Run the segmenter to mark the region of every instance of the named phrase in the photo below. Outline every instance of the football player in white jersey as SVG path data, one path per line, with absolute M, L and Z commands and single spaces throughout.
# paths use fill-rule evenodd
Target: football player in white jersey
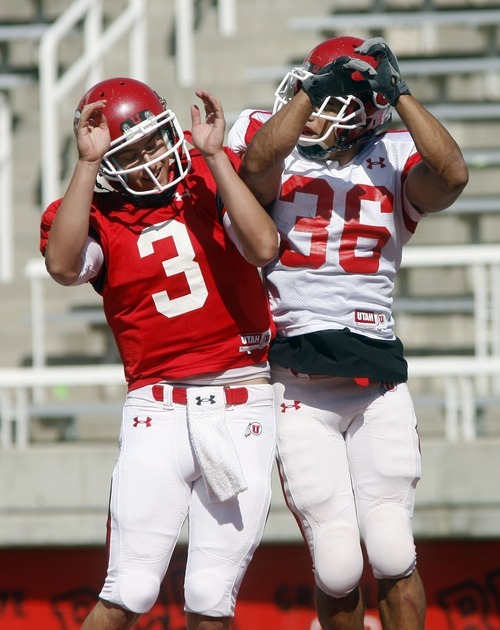
M 358 585 L 364 568 L 360 536 L 378 584 L 379 613 L 384 630 L 424 630 L 425 592 L 417 570 L 412 524 L 415 492 L 421 469 L 419 442 L 413 405 L 407 386 L 407 367 L 401 342 L 394 334 L 391 308 L 394 277 L 400 265 L 403 248 L 424 216 L 445 209 L 455 201 L 468 182 L 468 171 L 459 147 L 441 124 L 413 96 L 401 76 L 396 58 L 382 37 L 365 41 L 352 37 L 337 37 L 321 43 L 308 55 L 303 65 L 289 72 L 277 90 L 274 113 L 244 111 L 229 134 L 229 146 L 244 156 L 241 174 L 262 204 L 268 207 L 281 235 L 280 255 L 264 269 L 277 329 L 270 356 L 275 387 L 279 465 L 287 501 L 297 519 L 312 556 L 316 586 L 316 608 L 321 627 L 326 630 L 363 630 L 364 606 Z M 387 131 L 393 106 L 408 130 Z

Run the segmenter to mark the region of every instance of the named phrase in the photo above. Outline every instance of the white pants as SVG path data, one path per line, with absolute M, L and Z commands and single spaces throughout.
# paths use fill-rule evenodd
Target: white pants
M 188 611 L 216 617 L 233 615 L 237 593 L 248 565 L 262 535 L 271 499 L 270 480 L 275 454 L 275 424 L 272 386 L 268 384 L 247 385 L 248 401 L 242 404 L 227 405 L 225 412 L 225 420 L 237 452 L 248 487 L 245 491 L 224 502 L 211 502 L 190 442 L 186 418 L 186 405 L 173 403 L 171 396 L 165 395 L 165 402 L 159 402 L 153 398 L 151 385 L 128 393 L 124 408 L 120 438 L 119 457 L 113 474 L 110 507 L 108 572 L 100 597 L 137 613 L 147 612 L 154 604 L 185 519 L 189 518 L 189 545 L 185 584 L 185 607 Z M 172 387 L 163 385 L 166 395 Z M 211 388 L 206 386 L 207 396 Z
M 352 379 L 326 376 L 311 378 L 296 376 L 291 371 L 273 367 L 277 426 L 277 455 L 287 502 L 297 518 L 313 559 L 316 581 L 320 588 L 332 597 L 344 597 L 357 586 L 364 568 L 359 536 L 363 538 L 375 578 L 396 578 L 411 574 L 416 562 L 411 523 L 414 507 L 416 485 L 421 475 L 421 461 L 414 409 L 407 385 L 399 384 L 394 387 L 375 382 L 363 388 Z

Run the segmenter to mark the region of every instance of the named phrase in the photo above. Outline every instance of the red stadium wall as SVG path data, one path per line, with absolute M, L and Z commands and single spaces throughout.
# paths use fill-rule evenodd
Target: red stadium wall
M 0 630 L 77 630 L 94 602 L 102 582 L 105 568 L 105 551 L 100 548 L 80 549 L 40 549 L 0 550 Z M 426 630 L 500 630 L 500 541 L 428 541 L 418 543 L 419 569 L 426 588 L 428 607 Z M 263 545 L 257 551 L 242 587 L 233 630 L 319 630 L 312 604 L 312 582 L 309 558 L 304 546 L 280 545 Z M 137 626 L 137 630 L 183 630 L 182 590 L 185 549 L 179 549 L 174 556 L 157 605 Z M 365 623 L 366 630 L 382 630 L 376 611 L 376 584 L 366 570 L 362 585 L 368 608 Z

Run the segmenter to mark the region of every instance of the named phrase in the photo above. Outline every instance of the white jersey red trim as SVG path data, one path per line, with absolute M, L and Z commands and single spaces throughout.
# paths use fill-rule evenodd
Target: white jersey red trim
M 421 159 L 408 131 L 390 131 L 369 141 L 350 163 L 342 166 L 334 160 L 313 160 L 304 158 L 296 149 L 286 159 L 280 194 L 270 211 L 281 236 L 280 256 L 265 269 L 272 310 L 279 336 L 294 336 L 316 331 L 348 328 L 353 332 L 379 339 L 394 340 L 392 306 L 395 274 L 400 266 L 403 246 L 410 240 L 422 215 L 408 201 L 404 193 L 404 183 L 409 170 Z M 270 117 L 270 112 L 247 110 L 242 113 L 229 133 L 229 145 L 241 156 L 257 127 Z

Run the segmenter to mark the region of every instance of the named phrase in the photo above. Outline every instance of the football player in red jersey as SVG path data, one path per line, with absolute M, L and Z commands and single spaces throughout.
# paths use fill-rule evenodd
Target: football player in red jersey
M 274 112 L 243 112 L 228 136 L 230 147 L 245 155 L 240 173 L 261 202 L 268 207 L 281 235 L 280 255 L 264 268 L 277 334 L 270 351 L 277 412 L 277 453 L 287 502 L 297 518 L 314 561 L 317 615 L 324 630 L 363 630 L 364 608 L 358 585 L 364 565 L 359 537 L 364 540 L 369 562 L 379 587 L 379 610 L 384 630 L 424 630 L 425 593 L 418 573 L 412 527 L 415 491 L 421 468 L 415 413 L 407 385 L 407 367 L 401 342 L 393 333 L 392 298 L 394 277 L 401 262 L 402 250 L 424 216 L 445 209 L 460 195 L 468 180 L 468 171 L 459 148 L 441 124 L 410 94 L 393 53 L 382 37 L 365 41 L 351 37 L 337 37 L 319 44 L 306 58 L 304 64 L 290 72 L 277 90 Z M 393 106 L 408 130 L 388 131 Z
M 275 451 L 274 403 L 267 356 L 273 329 L 267 298 L 258 269 L 278 254 L 278 236 L 275 225 L 238 176 L 239 159 L 223 145 L 225 119 L 218 99 L 201 89 L 195 92 L 204 104 L 205 120 L 197 106 L 192 105 L 192 150 L 174 114 L 150 86 L 129 78 L 113 78 L 94 85 L 81 100 L 74 119 L 79 158 L 64 197 L 51 204 L 42 217 L 41 247 L 49 273 L 59 284 L 75 286 L 89 281 L 102 296 L 105 313 L 119 349 L 128 385 L 120 435 L 120 452 L 113 475 L 110 505 L 108 573 L 99 599 L 82 626 L 86 630 L 125 630 L 153 607 L 184 521 L 188 517 L 190 536 L 185 583 L 185 606 L 188 629 L 218 630 L 229 629 L 239 587 L 264 528 L 270 502 L 270 479 Z

